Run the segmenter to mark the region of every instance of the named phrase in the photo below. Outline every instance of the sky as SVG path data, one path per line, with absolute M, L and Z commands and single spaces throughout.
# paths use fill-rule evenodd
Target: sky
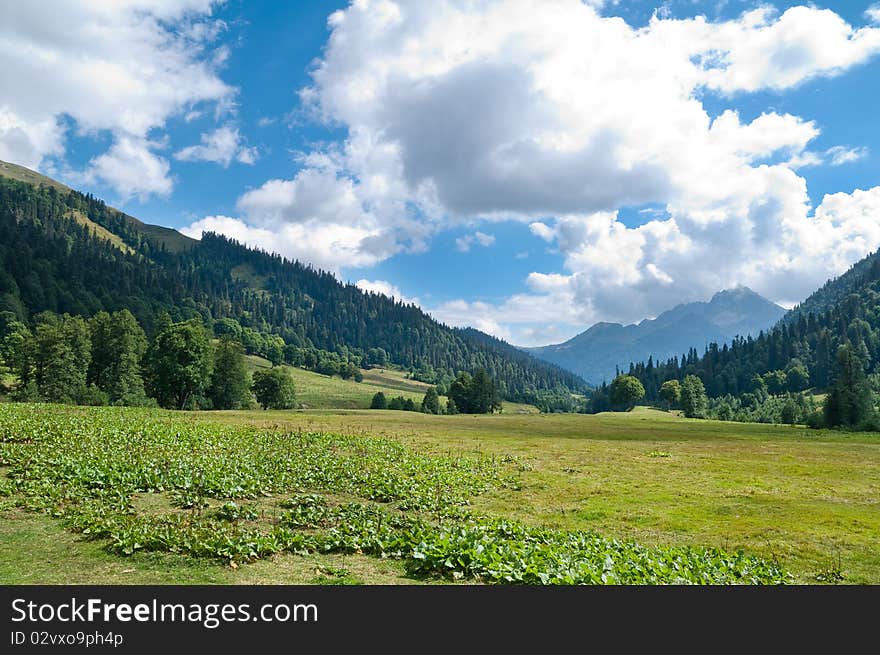
M 598 321 L 637 322 L 684 302 L 706 300 L 720 290 L 743 284 L 788 308 L 880 245 L 880 4 L 855 1 L 800 4 L 742 1 L 458 0 L 378 0 L 283 2 L 231 0 L 60 0 L 48 4 L 0 0 L 0 159 L 34 168 L 152 223 L 170 226 L 197 238 L 208 229 L 333 272 L 343 281 L 416 303 L 447 325 L 472 325 L 523 347 L 562 342 Z

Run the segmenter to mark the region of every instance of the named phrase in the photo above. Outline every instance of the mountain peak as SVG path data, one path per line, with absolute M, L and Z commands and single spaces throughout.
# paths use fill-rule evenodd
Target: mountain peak
M 731 299 L 758 298 L 762 300 L 767 300 L 762 296 L 746 286 L 739 284 L 734 287 L 716 292 L 709 301 L 711 303 L 722 300 Z
M 593 385 L 612 378 L 616 369 L 627 370 L 631 362 L 647 361 L 650 356 L 656 361 L 663 361 L 695 347 L 699 352 L 712 342 L 725 343 L 737 336 L 755 335 L 773 325 L 785 314 L 785 310 L 743 285 L 716 292 L 709 301 L 681 304 L 651 319 L 644 319 L 638 323 L 625 326 L 615 323 L 598 323 L 564 343 L 531 350 L 539 357 L 576 372 Z

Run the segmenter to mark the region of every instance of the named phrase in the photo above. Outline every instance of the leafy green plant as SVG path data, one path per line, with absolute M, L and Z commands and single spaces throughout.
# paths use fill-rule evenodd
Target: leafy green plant
M 0 460 L 9 467 L 0 492 L 27 510 L 43 512 L 58 518 L 66 528 L 105 543 L 109 551 L 126 557 L 138 552 L 174 553 L 237 564 L 282 553 L 355 553 L 403 560 L 410 575 L 509 584 L 777 584 L 790 579 L 776 562 L 713 548 L 651 548 L 590 533 L 545 529 L 472 513 L 469 500 L 494 488 L 519 489 L 517 470 L 522 464 L 513 458 L 429 456 L 414 452 L 393 439 L 194 424 L 170 413 L 126 408 L 71 409 L 67 407 L 0 404 Z M 147 493 L 167 493 L 173 506 L 162 512 L 138 512 L 132 498 Z M 353 581 L 346 577 L 324 573 L 322 579 Z M 264 509 L 271 502 L 271 517 Z

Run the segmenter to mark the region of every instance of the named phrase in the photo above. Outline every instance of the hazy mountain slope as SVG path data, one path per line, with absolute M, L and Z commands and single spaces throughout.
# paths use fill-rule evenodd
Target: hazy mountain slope
M 617 369 L 626 370 L 632 362 L 647 361 L 650 356 L 656 361 L 663 361 L 670 357 L 679 356 L 693 348 L 702 351 L 708 343 L 728 341 L 738 335 L 757 334 L 773 325 L 785 314 L 785 310 L 745 287 L 719 292 L 708 302 L 698 302 L 680 305 L 659 315 L 656 319 L 646 319 L 637 324 L 597 323 L 584 332 L 561 344 L 528 349 L 534 355 L 578 373 L 588 382 L 594 385 L 613 378 Z

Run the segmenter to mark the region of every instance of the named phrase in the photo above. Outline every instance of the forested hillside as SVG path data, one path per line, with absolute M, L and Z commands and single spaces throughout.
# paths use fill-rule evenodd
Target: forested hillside
M 5 167 L 0 170 L 0 276 L 0 312 L 9 311 L 25 323 L 41 311 L 87 316 L 128 309 L 151 337 L 161 314 L 167 312 L 175 322 L 197 317 L 210 327 L 218 319 L 233 319 L 246 329 L 281 337 L 288 346 L 358 354 L 366 361 L 377 353 L 406 368 L 431 368 L 451 377 L 460 370 L 473 371 L 483 368 L 497 381 L 500 393 L 507 399 L 532 401 L 541 393 L 583 389 L 583 381 L 575 375 L 516 351 L 499 341 L 443 326 L 415 307 L 341 283 L 332 275 L 277 256 L 254 250 L 215 234 L 206 234 L 199 243 L 166 228 L 146 225 L 110 207 L 99 200 L 58 185 L 12 179 Z
M 830 309 L 849 294 L 858 291 L 872 275 L 871 269 L 876 266 L 880 255 L 880 250 L 873 253 L 856 263 L 845 273 L 839 277 L 830 279 L 820 288 L 786 314 L 783 320 L 787 322 L 792 322 L 811 313 L 820 314 Z
M 878 373 L 880 361 L 880 259 L 875 253 L 854 265 L 849 272 L 825 285 L 768 331 L 755 338 L 736 339 L 729 345 L 711 344 L 701 356 L 695 349 L 662 363 L 651 361 L 631 365 L 630 372 L 644 383 L 647 400 L 659 400 L 660 387 L 665 380 L 683 379 L 688 375 L 698 376 L 703 382 L 709 397 L 732 396 L 753 393 L 769 381 L 778 388 L 769 393 L 797 392 L 811 387 L 822 392 L 834 382 L 835 363 L 839 347 L 848 344 L 861 363 L 861 367 L 867 375 Z M 764 382 L 757 380 L 755 376 L 764 376 Z

